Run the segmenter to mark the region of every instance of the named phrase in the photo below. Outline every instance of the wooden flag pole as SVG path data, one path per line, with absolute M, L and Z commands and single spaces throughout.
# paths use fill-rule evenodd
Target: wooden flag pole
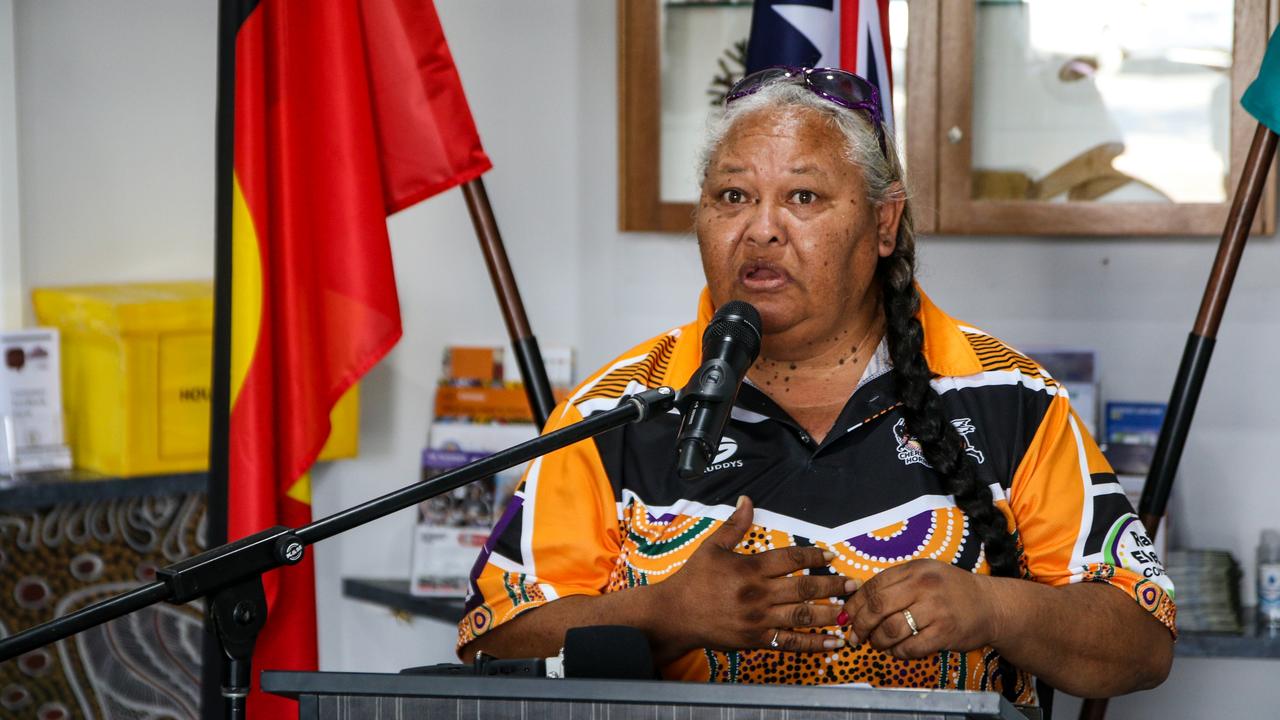
M 1222 317 L 1277 147 L 1277 134 L 1259 122 L 1224 229 L 1198 314 L 1184 351 L 1138 508 L 1139 516 L 1149 536 L 1155 538 L 1160 518 L 1164 515 L 1176 472 L 1211 356 Z M 1084 701 L 1079 716 L 1081 720 L 1101 720 L 1105 715 L 1107 699 L 1093 699 Z
M 1139 505 L 1139 514 L 1149 534 L 1153 535 L 1165 508 L 1224 310 L 1277 146 L 1277 134 L 1259 122 L 1228 217 L 1196 320 L 1189 338 L 1174 386 L 1165 419 Z
M 510 266 L 491 205 L 481 178 L 477 177 L 461 186 L 489 272 L 517 360 L 534 419 L 540 429 L 544 427 L 554 408 L 555 402 L 537 341 L 531 331 L 514 275 Z

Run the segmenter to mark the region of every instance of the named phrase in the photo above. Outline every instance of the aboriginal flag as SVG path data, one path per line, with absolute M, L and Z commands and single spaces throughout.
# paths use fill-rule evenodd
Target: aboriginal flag
M 385 217 L 431 195 L 476 178 L 491 167 L 478 136 L 431 0 L 222 0 L 220 55 L 216 387 L 211 464 L 211 536 L 219 530 L 212 504 L 225 477 L 226 534 L 230 541 L 277 524 L 299 526 L 311 520 L 309 470 L 328 437 L 333 404 L 399 340 L 401 323 Z M 264 578 L 270 613 L 253 655 L 254 691 L 249 700 L 249 720 L 296 716 L 292 702 L 258 692 L 257 671 L 268 669 L 315 669 L 317 661 L 313 567 L 309 556 L 300 564 L 271 572 Z

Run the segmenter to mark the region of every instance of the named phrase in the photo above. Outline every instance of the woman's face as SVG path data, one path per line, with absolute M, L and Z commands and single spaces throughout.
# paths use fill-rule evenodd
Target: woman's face
M 867 199 L 861 170 L 844 158 L 845 138 L 816 111 L 802 107 L 759 111 L 738 120 L 710 159 L 697 213 L 697 235 L 711 299 L 717 307 L 732 299 L 751 302 L 761 313 L 767 351 L 803 354 L 803 347 L 833 341 L 853 330 L 867 328 L 870 313 L 876 312 L 874 275 L 878 259 L 893 252 L 902 202 L 873 207 Z

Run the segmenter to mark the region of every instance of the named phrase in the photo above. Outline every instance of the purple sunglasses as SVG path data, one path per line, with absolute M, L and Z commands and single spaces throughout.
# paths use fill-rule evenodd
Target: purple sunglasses
M 882 153 L 887 157 L 888 153 L 883 124 L 883 117 L 878 91 L 872 84 L 858 75 L 836 68 L 820 68 L 773 66 L 747 75 L 734 84 L 726 96 L 725 105 L 757 92 L 765 86 L 788 80 L 795 81 L 823 99 L 845 108 L 866 112 L 875 129 Z

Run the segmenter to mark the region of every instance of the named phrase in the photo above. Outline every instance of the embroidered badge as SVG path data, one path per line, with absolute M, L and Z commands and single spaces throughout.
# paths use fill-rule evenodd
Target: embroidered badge
M 925 459 L 922 448 L 918 440 L 906 432 L 906 426 L 905 419 L 899 419 L 892 429 L 897 442 L 897 457 L 907 465 L 919 463 L 927 467 L 932 467 Z M 961 435 L 965 443 L 965 452 L 979 464 L 984 463 L 985 457 L 983 453 L 972 445 L 969 437 L 976 429 L 970 418 L 959 418 L 951 420 L 952 424 Z
M 905 429 L 905 419 L 899 419 L 893 427 L 893 432 L 897 442 L 897 455 L 907 466 L 918 463 L 929 466 L 924 457 L 920 443 L 907 433 Z
M 979 464 L 984 463 L 985 458 L 983 453 L 973 446 L 969 437 L 976 429 L 970 418 L 958 418 L 951 421 L 953 425 L 961 435 L 964 440 L 966 446 L 965 451 L 969 455 Z

